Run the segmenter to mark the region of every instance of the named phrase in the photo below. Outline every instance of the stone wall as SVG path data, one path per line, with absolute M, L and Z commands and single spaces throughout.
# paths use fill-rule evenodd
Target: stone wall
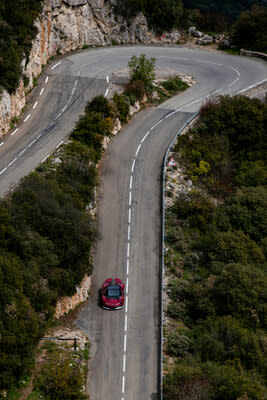
M 261 58 L 267 61 L 267 54 L 259 52 L 250 51 L 242 49 L 240 51 L 240 55 L 242 55 L 252 57 L 256 57 Z
M 142 14 L 137 15 L 132 21 L 130 25 L 120 17 L 115 17 L 110 4 L 103 0 L 45 0 L 42 13 L 35 23 L 38 33 L 33 41 L 29 61 L 26 66 L 26 60 L 22 61 L 23 74 L 29 78 L 29 84 L 26 90 L 33 88 L 33 78 L 38 76 L 42 72 L 42 68 L 52 56 L 59 54 L 65 54 L 70 51 L 88 46 L 100 46 L 116 44 L 157 43 L 157 42 L 168 43 L 176 43 L 180 40 L 180 35 L 177 31 L 159 36 L 149 31 L 146 19 Z M 26 102 L 25 97 L 25 91 L 23 80 L 21 80 L 19 87 L 14 95 L 10 96 L 6 90 L 0 96 L 0 137 L 9 131 L 12 118 L 19 116 Z

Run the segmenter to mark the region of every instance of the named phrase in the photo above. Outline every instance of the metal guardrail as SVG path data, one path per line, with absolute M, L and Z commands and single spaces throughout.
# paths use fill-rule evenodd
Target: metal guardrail
M 164 338 L 163 334 L 164 322 L 163 308 L 164 302 L 164 286 L 163 288 L 165 267 L 164 261 L 165 240 L 165 183 L 166 173 L 165 175 L 167 160 L 168 156 L 170 152 L 178 138 L 184 130 L 195 118 L 199 116 L 199 111 L 190 117 L 179 130 L 176 134 L 174 138 L 169 146 L 166 151 L 163 162 L 162 175 L 162 233 L 161 231 L 162 239 L 161 261 L 160 282 L 160 340 L 159 361 L 160 359 L 159 376 L 159 392 L 160 396 L 159 399 L 163 400 L 163 348 Z

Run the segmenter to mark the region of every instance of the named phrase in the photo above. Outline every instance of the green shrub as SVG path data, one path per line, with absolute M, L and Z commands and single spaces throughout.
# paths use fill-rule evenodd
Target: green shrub
M 178 331 L 175 331 L 168 336 L 167 345 L 167 350 L 170 355 L 172 355 L 184 357 L 186 353 L 190 350 L 191 346 L 191 341 L 187 335 L 182 334 Z
M 118 95 L 116 92 L 113 97 L 113 100 L 115 104 L 118 111 L 118 116 L 120 120 L 122 123 L 126 123 L 129 115 L 130 106 L 127 97 L 123 95 Z

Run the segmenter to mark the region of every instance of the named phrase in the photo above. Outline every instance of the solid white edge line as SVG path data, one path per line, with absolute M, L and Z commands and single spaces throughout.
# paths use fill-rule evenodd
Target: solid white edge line
M 126 352 L 127 342 L 127 336 L 125 333 L 124 338 L 124 352 Z
M 38 101 L 36 101 L 33 107 L 34 110 L 38 104 Z
M 141 147 L 141 143 L 140 143 L 135 154 L 135 156 L 136 158 L 138 154 Z
M 13 136 L 19 129 L 20 128 L 16 128 L 14 132 L 11 133 L 11 136 Z M 1 144 L 2 146 L 2 143 Z
M 176 110 L 165 116 L 163 119 L 168 119 L 169 118 L 177 112 L 181 110 L 179 109 L 177 110 Z
M 44 91 L 44 88 L 42 88 L 40 92 L 40 95 L 41 97 Z
M 132 178 L 133 178 L 131 174 L 130 180 L 129 189 L 132 190 Z
M 196 99 L 196 100 L 185 105 L 184 108 L 186 108 L 204 99 L 200 98 L 198 99 Z M 209 97 L 208 95 L 207 97 Z
M 126 333 L 127 329 L 127 314 L 125 314 L 125 319 L 124 330 Z
M 267 79 L 264 79 L 264 80 L 256 82 L 255 84 L 251 85 L 250 86 L 239 91 L 236 93 L 239 94 L 245 92 L 248 90 L 252 89 L 252 88 L 256 87 L 261 84 L 267 82 Z
M 67 105 L 65 105 L 62 110 L 61 112 L 63 113 L 66 109 L 67 107 Z
M 146 139 L 150 132 L 149 130 L 145 135 L 141 141 L 142 144 Z
M 122 381 L 122 393 L 124 393 L 125 387 L 125 377 L 123 374 Z
M 45 82 L 46 83 L 47 83 L 49 78 L 48 77 L 47 75 Z
M 160 120 L 152 126 L 151 129 L 152 130 L 158 125 L 160 124 L 162 120 Z
M 27 114 L 29 115 L 24 119 L 24 123 L 25 122 L 29 119 L 31 114 Z
M 75 91 L 75 87 L 73 87 L 71 94 L 72 97 Z

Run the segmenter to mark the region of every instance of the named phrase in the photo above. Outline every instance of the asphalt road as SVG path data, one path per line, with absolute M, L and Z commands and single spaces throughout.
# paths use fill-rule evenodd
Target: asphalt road
M 112 74 L 126 66 L 130 57 L 144 53 L 150 57 L 156 57 L 157 68 L 186 73 L 193 76 L 197 82 L 195 86 L 161 105 L 136 115 L 110 145 L 103 158 L 100 168 L 102 180 L 99 192 L 98 213 L 100 235 L 96 247 L 92 295 L 75 323 L 88 334 L 92 344 L 87 388 L 91 400 L 149 400 L 158 398 L 159 285 L 161 219 L 160 214 L 160 179 L 163 156 L 169 143 L 181 126 L 200 106 L 207 97 L 213 94 L 232 94 L 267 79 L 266 63 L 262 60 L 233 56 L 212 52 L 176 47 L 145 47 L 133 46 L 88 50 L 76 53 L 61 59 L 47 67 L 29 102 L 28 108 L 19 125 L 0 145 L 0 195 L 4 194 L 17 183 L 19 179 L 37 166 L 69 133 L 88 99 L 107 91 Z M 127 289 L 125 309 L 113 312 L 102 310 L 98 304 L 98 290 L 103 280 L 109 276 L 120 277 L 125 281 Z

